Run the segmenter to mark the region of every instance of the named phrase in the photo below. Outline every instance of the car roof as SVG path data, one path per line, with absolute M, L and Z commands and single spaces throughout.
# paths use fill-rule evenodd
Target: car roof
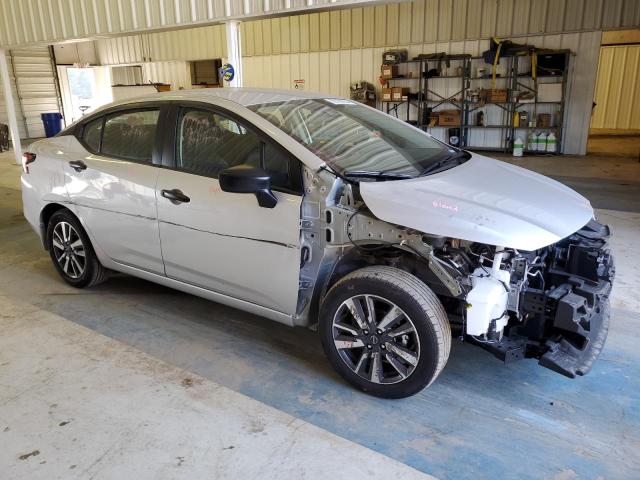
M 144 101 L 174 100 L 207 102 L 222 99 L 234 102 L 240 105 L 247 106 L 259 104 L 279 102 L 294 100 L 332 98 L 336 96 L 326 94 L 296 90 L 288 90 L 253 88 L 203 88 L 201 89 L 194 89 L 155 93 L 128 99 L 110 104 L 109 107 Z

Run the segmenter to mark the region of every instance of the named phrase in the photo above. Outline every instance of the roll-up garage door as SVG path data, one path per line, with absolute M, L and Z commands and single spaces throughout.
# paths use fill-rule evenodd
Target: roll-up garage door
M 26 138 L 36 138 L 45 136 L 44 129 L 41 118 L 41 113 L 54 112 L 60 111 L 52 64 L 48 47 L 36 47 L 27 49 L 11 50 L 11 56 L 13 63 L 16 87 L 26 130 Z

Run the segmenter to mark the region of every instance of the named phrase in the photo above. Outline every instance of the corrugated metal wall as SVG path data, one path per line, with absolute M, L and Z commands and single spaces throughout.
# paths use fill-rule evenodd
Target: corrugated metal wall
M 0 0 L 0 46 L 12 46 L 39 43 L 52 43 L 72 39 L 94 38 L 98 36 L 122 34 L 153 29 L 165 29 L 217 22 L 227 20 L 292 12 L 314 8 L 333 7 L 360 3 L 364 0 Z
M 114 65 L 134 63 L 179 60 L 196 60 L 226 57 L 226 38 L 224 26 L 216 25 L 213 26 L 137 35 L 108 39 L 102 39 L 95 42 L 100 63 L 104 65 Z
M 640 130 L 640 45 L 626 45 L 624 46 L 612 46 L 602 47 L 600 53 L 595 94 L 596 107 L 591 122 L 591 128 L 604 129 Z
M 242 32 L 243 56 L 312 52 L 371 47 L 481 39 L 493 36 L 518 36 L 598 30 L 640 26 L 640 0 L 417 0 L 412 2 L 314 13 L 304 15 L 248 21 L 241 25 Z
M 171 85 L 172 90 L 177 90 L 182 88 L 187 89 L 191 88 L 191 76 L 189 63 L 182 61 L 173 61 L 171 62 L 158 62 L 146 63 L 142 65 L 143 69 L 143 75 L 145 82 L 163 83 Z
M 342 96 L 348 96 L 350 82 L 365 80 L 377 85 L 383 51 L 389 47 L 376 47 L 314 52 L 305 52 L 247 57 L 243 58 L 245 86 L 292 89 L 294 79 L 304 79 L 306 90 L 320 91 Z M 578 33 L 524 37 L 527 43 L 546 48 L 567 48 L 576 53 L 571 62 L 571 71 L 567 97 L 564 149 L 564 153 L 585 154 L 586 144 L 598 55 L 600 46 L 601 32 L 583 32 Z M 426 43 L 418 45 L 405 44 L 392 46 L 408 49 L 410 57 L 422 53 L 445 52 L 478 55 L 490 45 L 487 40 L 458 41 Z M 474 129 L 470 140 L 472 144 L 489 147 L 499 145 L 501 132 L 493 130 Z M 458 90 L 459 79 L 440 79 L 441 87 L 451 95 Z M 444 129 L 433 129 L 432 133 L 443 140 Z M 404 119 L 405 111 L 400 110 L 399 116 Z

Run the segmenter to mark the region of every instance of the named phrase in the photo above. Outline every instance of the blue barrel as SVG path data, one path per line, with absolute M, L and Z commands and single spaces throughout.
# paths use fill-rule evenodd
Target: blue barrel
M 47 138 L 52 137 L 59 133 L 62 128 L 62 115 L 56 111 L 55 113 L 42 113 L 41 118 L 44 126 L 45 132 Z

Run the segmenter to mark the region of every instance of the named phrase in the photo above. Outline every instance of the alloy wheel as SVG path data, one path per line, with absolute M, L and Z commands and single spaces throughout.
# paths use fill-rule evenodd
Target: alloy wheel
M 56 260 L 58 264 L 65 274 L 74 279 L 81 277 L 85 270 L 86 266 L 86 254 L 84 245 L 81 238 L 75 228 L 68 222 L 61 221 L 54 226 L 52 244 Z
M 371 382 L 379 384 L 391 384 L 401 382 L 411 375 L 418 364 L 420 356 L 420 344 L 418 335 L 414 324 L 404 311 L 391 301 L 375 295 L 357 295 L 345 300 L 336 311 L 332 324 L 332 332 L 334 345 L 344 363 L 359 376 Z

